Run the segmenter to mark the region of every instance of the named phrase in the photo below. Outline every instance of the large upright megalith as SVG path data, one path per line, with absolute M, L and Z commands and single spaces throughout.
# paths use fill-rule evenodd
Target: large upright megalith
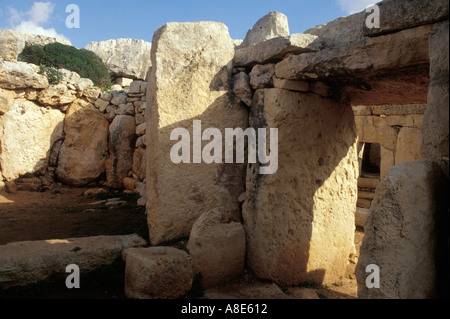
M 270 280 L 282 285 L 293 285 L 309 281 L 313 281 L 319 284 L 336 282 L 345 274 L 350 255 L 354 250 L 354 213 L 357 197 L 357 182 L 358 166 L 356 144 L 356 131 L 351 106 L 311 93 L 294 92 L 282 89 L 262 89 L 256 91 L 253 101 L 250 124 L 255 127 L 278 128 L 278 171 L 271 175 L 259 175 L 258 164 L 249 164 L 247 172 L 246 197 L 242 212 L 247 239 L 247 264 L 258 277 Z
M 248 110 L 236 103 L 232 94 L 232 62 L 234 55 L 234 45 L 225 24 L 212 22 L 196 22 L 194 23 L 169 23 L 162 26 L 154 33 L 152 51 L 152 67 L 147 94 L 148 112 L 146 112 L 147 131 L 147 192 L 148 198 L 147 211 L 150 239 L 153 246 L 168 240 L 189 236 L 193 224 L 202 213 L 218 207 L 238 217 L 239 211 L 238 196 L 243 192 L 245 167 L 241 164 L 227 164 L 223 162 L 208 164 L 198 162 L 194 157 L 202 154 L 193 155 L 193 120 L 200 120 L 202 132 L 208 128 L 218 128 L 224 136 L 225 128 L 246 128 L 248 124 Z M 190 135 L 190 146 L 189 163 L 184 162 L 177 164 L 171 161 L 171 149 L 178 141 L 170 139 L 172 131 L 178 128 L 186 129 Z M 203 140 L 202 147 L 210 142 Z

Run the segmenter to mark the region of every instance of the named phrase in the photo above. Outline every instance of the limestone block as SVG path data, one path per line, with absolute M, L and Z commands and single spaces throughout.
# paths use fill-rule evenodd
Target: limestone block
M 240 46 L 241 48 L 256 44 L 274 38 L 288 36 L 290 35 L 288 20 L 287 16 L 281 13 L 277 12 L 270 12 L 270 13 L 258 20 L 256 24 L 248 31 L 246 36 L 243 42 Z
M 16 62 L 18 56 L 23 49 L 23 42 L 22 44 L 14 31 L 5 29 L 0 29 L 0 58 L 6 61 L 12 62 Z
M 100 98 L 98 98 L 95 103 L 95 107 L 99 109 L 100 112 L 104 113 L 109 104 L 109 102 Z
M 397 115 L 387 116 L 386 119 L 388 125 L 391 126 L 397 126 L 406 127 L 419 128 L 422 126 L 423 116 L 422 114 L 410 114 L 406 115 Z
M 289 80 L 277 78 L 275 77 L 273 80 L 274 87 L 276 88 L 289 90 L 293 91 L 306 92 L 309 90 L 309 83 L 305 81 L 301 81 Z
M 433 297 L 436 273 L 434 264 L 436 239 L 435 193 L 438 179 L 441 173 L 439 165 L 430 160 L 422 160 L 413 162 L 402 163 L 393 167 L 381 182 L 377 189 L 364 229 L 365 234 L 356 271 L 359 298 L 382 299 L 420 299 Z M 380 289 L 367 289 L 366 284 L 366 278 L 370 274 L 366 272 L 366 267 L 372 264 L 377 265 L 380 270 Z
M 121 258 L 123 251 L 129 248 L 136 247 L 142 247 L 146 245 L 146 241 L 136 235 L 126 235 L 124 236 L 102 236 L 81 238 L 61 239 L 56 239 L 41 241 L 15 242 L 0 247 L 0 288 L 8 288 L 16 286 L 23 286 L 41 281 L 51 280 L 57 278 L 63 283 L 65 279 L 68 275 L 65 271 L 67 266 L 71 264 L 75 264 L 79 266 L 81 275 L 87 274 L 103 265 L 107 265 L 113 263 L 116 259 Z
M 275 64 L 266 64 L 264 65 L 255 65 L 252 70 L 250 74 L 250 84 L 253 89 L 257 89 L 273 87 L 273 80 L 275 73 Z
M 298 54 L 317 51 L 322 48 L 323 44 L 318 38 L 317 36 L 306 34 L 294 34 L 287 36 L 279 37 L 245 47 L 237 47 L 234 59 L 235 66 L 252 66 L 256 64 L 263 64 L 272 61 L 279 61 L 289 54 Z
M 373 105 L 372 110 L 374 115 L 383 115 L 387 116 L 398 115 L 405 116 L 413 114 L 424 114 L 427 108 L 427 104 L 405 104 L 399 105 L 384 104 L 380 105 Z
M 109 157 L 106 162 L 106 171 L 107 183 L 109 187 L 120 188 L 123 186 L 123 179 L 128 176 L 129 171 L 132 170 L 134 146 L 136 140 L 135 131 L 135 124 L 134 117 L 126 115 L 117 115 L 109 127 Z
M 0 60 L 0 88 L 9 89 L 18 89 L 33 88 L 40 89 L 47 88 L 49 85 L 47 77 L 44 75 L 38 74 L 38 70 L 39 68 L 33 65 L 22 62 L 9 62 Z
M 14 103 L 14 97 L 15 95 L 13 91 L 6 90 L 0 89 L 0 115 L 2 115 L 10 110 Z
M 190 163 L 175 164 L 170 157 L 171 149 L 177 142 L 170 139 L 173 129 L 184 128 L 192 135 L 193 120 L 200 120 L 203 129 L 210 128 L 218 128 L 224 137 L 225 128 L 246 128 L 248 124 L 248 109 L 236 102 L 232 92 L 232 61 L 234 54 L 234 45 L 226 26 L 221 23 L 209 22 L 195 22 L 193 23 L 169 23 L 159 28 L 154 34 L 152 53 L 152 69 L 147 94 L 148 107 L 145 113 L 147 121 L 146 139 L 147 147 L 147 215 L 152 245 L 157 245 L 165 241 L 188 236 L 194 223 L 203 212 L 219 207 L 234 214 L 239 215 L 238 196 L 243 192 L 245 167 L 243 164 L 214 163 L 194 163 L 193 154 L 190 154 Z M 220 47 L 220 54 L 216 53 Z
M 442 157 L 449 157 L 449 93 L 448 89 L 449 69 L 449 44 L 447 40 L 449 36 L 449 25 L 446 23 L 436 27 L 433 31 L 430 41 L 430 75 L 431 81 L 428 94 L 428 107 L 424 115 L 422 130 L 421 150 L 425 157 L 438 160 Z
M 243 205 L 243 216 L 247 242 L 247 264 L 258 277 L 274 281 L 281 285 L 293 285 L 310 280 L 319 283 L 334 282 L 344 274 L 350 254 L 354 248 L 353 242 L 355 225 L 354 213 L 357 199 L 357 182 L 358 172 L 357 139 L 354 117 L 351 107 L 310 93 L 305 94 L 278 89 L 257 90 L 253 100 L 251 120 L 252 126 L 259 127 L 278 128 L 278 171 L 271 175 L 259 175 L 258 164 L 249 164 L 247 170 L 246 199 Z
M 248 106 L 251 106 L 253 93 L 252 94 L 252 90 L 250 86 L 250 77 L 244 72 L 240 72 L 233 77 L 234 82 L 233 87 L 233 92 L 237 98 Z
M 21 175 L 30 174 L 44 170 L 48 167 L 49 157 L 53 146 L 58 140 L 63 138 L 64 114 L 57 110 L 44 108 L 37 105 L 33 102 L 25 100 L 15 100 L 11 108 L 0 117 L 0 140 L 1 144 L 0 161 L 3 176 L 7 181 L 17 179 Z
M 153 247 L 149 248 L 139 248 L 127 250 L 125 254 L 126 261 L 125 278 L 125 293 L 128 299 L 175 299 L 180 297 L 187 293 L 192 287 L 193 278 L 192 263 L 191 258 L 186 252 L 170 247 Z
M 388 172 L 391 168 L 391 167 L 395 165 L 395 154 L 394 150 L 390 149 L 387 148 L 382 145 L 380 147 L 380 153 L 381 157 L 380 164 L 380 178 L 382 179 Z
M 56 172 L 57 176 L 63 183 L 73 186 L 83 186 L 95 180 L 105 172 L 105 163 L 108 152 L 108 131 L 109 123 L 99 111 L 91 104 L 83 100 L 79 99 L 70 105 L 66 113 L 64 128 L 65 138 L 61 148 Z
M 85 49 L 92 51 L 98 55 L 103 61 L 112 75 L 116 77 L 125 77 L 135 79 L 145 79 L 147 71 L 151 65 L 150 52 L 151 52 L 152 44 L 142 40 L 132 39 L 116 39 L 99 42 L 92 42 L 87 45 Z
M 423 158 L 421 153 L 420 148 L 421 133 L 419 129 L 413 128 L 403 127 L 400 131 L 398 135 L 396 151 L 395 156 L 395 165 L 405 162 L 419 160 Z
M 56 85 L 51 85 L 46 89 L 43 90 L 37 95 L 39 103 L 50 106 L 60 106 L 69 104 L 73 102 L 77 99 L 76 92 L 68 89 L 67 85 L 61 84 Z
M 138 176 L 140 180 L 144 180 L 146 177 L 146 167 L 147 163 L 146 158 L 147 157 L 145 148 L 139 147 L 134 151 L 133 160 L 133 164 L 132 169 L 134 173 Z
M 208 287 L 224 283 L 241 274 L 244 268 L 245 254 L 245 233 L 241 223 L 231 220 L 228 214 L 224 214 L 217 210 L 212 210 L 201 215 L 198 220 L 194 223 L 189 239 L 187 248 L 193 261 L 193 268 L 194 274 L 202 273 L 201 282 L 203 287 Z
M 112 99 L 111 100 L 111 104 L 118 106 L 122 105 L 127 103 L 127 99 L 128 97 L 126 93 L 113 93 Z

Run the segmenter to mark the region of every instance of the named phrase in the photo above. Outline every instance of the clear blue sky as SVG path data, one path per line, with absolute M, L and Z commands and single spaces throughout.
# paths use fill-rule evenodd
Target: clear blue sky
M 167 0 L 163 1 L 147 0 L 45 0 L 41 1 L 27 0 L 0 0 L 0 28 L 13 29 L 20 31 L 39 30 L 46 33 L 62 35 L 71 41 L 72 45 L 82 48 L 92 41 L 102 41 L 111 39 L 124 38 L 142 39 L 151 43 L 154 31 L 160 26 L 168 22 L 214 21 L 221 22 L 228 26 L 231 37 L 235 39 L 243 39 L 248 31 L 258 19 L 272 11 L 282 12 L 288 16 L 291 33 L 300 33 L 313 26 L 327 22 L 356 11 L 362 11 L 367 5 L 378 1 L 370 0 L 234 0 L 224 1 L 202 0 Z M 65 22 L 68 15 L 65 7 L 70 4 L 76 4 L 80 9 L 80 29 L 68 29 Z

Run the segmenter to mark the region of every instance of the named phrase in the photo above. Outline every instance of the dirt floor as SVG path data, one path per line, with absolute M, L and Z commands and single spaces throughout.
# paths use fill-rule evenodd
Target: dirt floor
M 137 233 L 147 240 L 148 236 L 145 209 L 136 205 L 137 198 L 131 194 L 111 191 L 94 198 L 82 195 L 87 189 L 73 189 L 60 186 L 51 191 L 41 193 L 20 191 L 13 194 L 0 191 L 0 245 L 18 241 L 57 239 L 103 235 L 119 235 Z M 295 287 L 281 287 L 258 279 L 248 272 L 225 285 L 204 290 L 198 288 L 186 297 L 191 298 L 226 299 L 357 299 L 357 285 L 355 275 L 355 264 L 350 263 L 346 275 L 338 282 L 329 285 L 319 286 L 311 282 Z M 81 291 L 69 291 L 64 287 L 56 287 L 52 285 L 40 284 L 23 289 L 7 291 L 0 291 L 0 298 L 36 298 L 67 299 L 75 298 L 88 299 L 123 299 L 124 263 L 120 263 L 106 268 L 91 276 L 90 285 Z M 364 235 L 363 230 L 358 228 L 355 232 L 355 243 L 358 255 Z M 107 199 L 119 198 L 126 203 L 120 206 L 107 207 Z

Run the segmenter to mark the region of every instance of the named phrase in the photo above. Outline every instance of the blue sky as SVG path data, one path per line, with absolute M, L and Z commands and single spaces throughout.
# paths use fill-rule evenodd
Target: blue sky
M 72 45 L 82 48 L 92 41 L 101 41 L 120 38 L 142 39 L 151 43 L 154 31 L 160 26 L 168 22 L 213 21 L 222 22 L 228 26 L 231 37 L 235 39 L 243 39 L 248 31 L 256 22 L 261 17 L 272 11 L 282 12 L 288 16 L 291 33 L 300 33 L 313 26 L 327 22 L 354 12 L 362 11 L 368 5 L 378 1 L 372 0 L 232 0 L 224 1 L 202 0 L 167 0 L 163 1 L 147 0 L 52 0 L 44 1 L 22 0 L 0 0 L 0 28 L 64 37 L 71 41 Z M 66 27 L 66 19 L 68 15 L 65 8 L 70 4 L 76 4 L 80 9 L 80 29 L 74 28 L 70 29 Z

